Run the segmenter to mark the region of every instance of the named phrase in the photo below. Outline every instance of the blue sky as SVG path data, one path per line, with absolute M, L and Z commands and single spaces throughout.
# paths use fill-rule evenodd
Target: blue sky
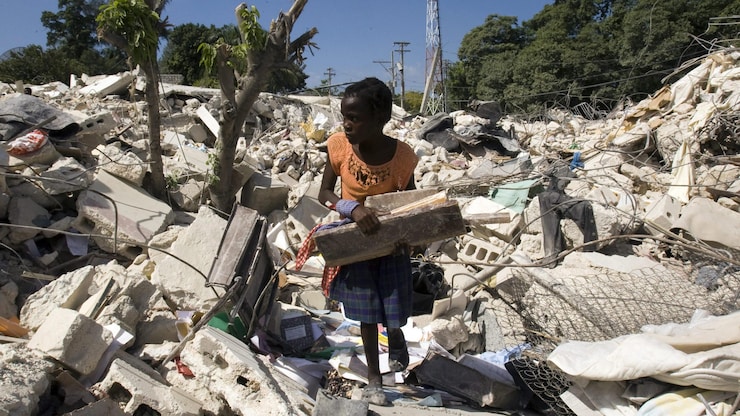
M 390 64 L 381 61 L 400 61 L 399 46 L 393 42 L 409 42 L 404 47 L 404 76 L 406 91 L 423 91 L 426 54 L 426 17 L 427 0 L 309 0 L 292 33 L 295 38 L 314 26 L 319 32 L 313 39 L 320 49 L 314 49 L 314 56 L 307 51 L 305 72 L 309 76 L 307 86 L 318 86 L 332 68 L 332 83 L 336 84 L 358 80 L 368 76 L 375 76 L 383 80 L 390 80 Z M 530 18 L 554 0 L 438 0 L 443 60 L 457 61 L 457 51 L 465 34 L 483 23 L 488 15 L 495 14 L 519 17 L 519 23 Z M 33 44 L 46 46 L 46 28 L 40 24 L 40 15 L 43 10 L 58 11 L 58 0 L 2 0 L 4 21 L 0 28 L 0 54 L 11 48 Z M 241 2 L 232 0 L 172 0 L 162 13 L 175 25 L 187 23 L 221 26 L 235 23 L 234 8 Z M 258 0 L 247 4 L 256 6 L 261 15 L 260 22 L 265 29 L 281 10 L 286 12 L 292 4 L 292 0 Z

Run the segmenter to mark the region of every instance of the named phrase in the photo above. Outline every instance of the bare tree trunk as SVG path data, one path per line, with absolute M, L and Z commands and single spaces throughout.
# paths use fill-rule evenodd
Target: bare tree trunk
M 151 162 L 150 166 L 151 174 L 151 191 L 152 195 L 160 199 L 165 198 L 166 184 L 163 171 L 163 164 L 161 142 L 160 137 L 161 125 L 160 127 L 161 119 L 159 109 L 159 93 L 158 89 L 159 81 L 158 71 L 154 63 L 148 62 L 141 66 L 147 78 L 147 82 L 145 94 L 147 104 L 149 136 L 149 146 Z
M 296 50 L 308 44 L 312 36 L 317 33 L 314 28 L 299 38 L 300 42 L 290 43 L 289 38 L 293 24 L 300 14 L 308 0 L 295 0 L 289 12 L 280 15 L 276 22 L 272 23 L 268 36 L 268 41 L 264 50 L 250 52 L 250 64 L 245 75 L 238 80 L 241 89 L 237 94 L 234 90 L 235 76 L 233 71 L 227 63 L 229 56 L 225 48 L 221 48 L 217 53 L 217 70 L 224 102 L 221 112 L 221 123 L 219 137 L 216 146 L 219 161 L 214 173 L 218 178 L 209 187 L 212 204 L 221 211 L 230 212 L 240 183 L 236 183 L 233 166 L 238 138 L 249 112 L 269 78 L 269 71 L 288 60 Z

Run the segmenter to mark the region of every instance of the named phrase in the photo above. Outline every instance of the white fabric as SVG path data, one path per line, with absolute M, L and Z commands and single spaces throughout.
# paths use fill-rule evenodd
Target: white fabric
M 560 344 L 549 356 L 547 361 L 567 374 L 592 380 L 611 381 L 623 381 L 649 377 L 679 385 L 692 385 L 711 390 L 740 391 L 740 311 L 721 317 L 709 317 L 693 323 L 681 325 L 671 324 L 667 327 L 650 327 L 651 333 L 632 334 L 601 342 L 587 342 L 573 341 Z

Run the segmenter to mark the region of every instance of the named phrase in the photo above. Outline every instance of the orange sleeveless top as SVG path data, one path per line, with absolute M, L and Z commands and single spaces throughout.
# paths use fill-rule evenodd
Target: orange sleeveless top
M 410 145 L 397 140 L 396 152 L 390 161 L 381 165 L 369 165 L 362 161 L 354 152 L 351 145 L 343 132 L 332 134 L 327 141 L 327 146 L 330 164 L 335 173 L 341 180 L 341 198 L 355 200 L 363 203 L 367 196 L 397 191 L 405 190 L 414 172 L 418 159 Z

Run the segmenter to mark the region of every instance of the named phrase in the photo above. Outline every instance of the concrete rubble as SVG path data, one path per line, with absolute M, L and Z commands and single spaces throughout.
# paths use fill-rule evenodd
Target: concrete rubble
M 142 75 L 135 71 L 112 75 L 73 77 L 70 84 L 31 85 L 32 96 L 16 93 L 13 85 L 0 84 L 0 245 L 0 415 L 194 414 L 203 415 L 458 414 L 637 415 L 679 406 L 718 415 L 740 414 L 740 238 L 740 137 L 740 52 L 723 50 L 711 54 L 649 98 L 602 115 L 583 105 L 576 111 L 553 110 L 533 121 L 506 115 L 495 102 L 474 102 L 465 110 L 425 117 L 396 108 L 385 133 L 410 144 L 420 158 L 416 173 L 417 189 L 430 195 L 441 191 L 459 206 L 466 232 L 427 244 L 423 256 L 414 259 L 415 314 L 404 329 L 412 360 L 406 372 L 384 374 L 389 407 L 372 406 L 356 398 L 365 373 L 358 323 L 349 321 L 320 291 L 324 259 L 316 253 L 298 270 L 295 256 L 313 226 L 337 218 L 316 199 L 326 158 L 324 140 L 340 127 L 338 97 L 259 95 L 239 141 L 235 166 L 242 186 L 236 200 L 267 225 L 235 238 L 228 231 L 233 218 L 208 206 L 209 162 L 218 133 L 219 90 L 165 83 L 162 104 L 162 146 L 168 198 L 160 201 L 146 192 L 148 145 Z M 574 176 L 563 190 L 568 196 L 591 203 L 598 239 L 586 242 L 576 222 L 565 216 L 561 222 L 565 250 L 546 260 L 540 198 L 553 162 L 565 162 Z M 212 285 L 209 277 L 220 257 L 238 254 L 231 281 Z M 397 206 L 418 199 L 420 194 L 398 193 Z M 138 90 L 134 99 L 127 98 L 132 82 Z M 381 364 L 388 352 L 381 338 Z M 256 266 L 264 255 L 270 265 Z

